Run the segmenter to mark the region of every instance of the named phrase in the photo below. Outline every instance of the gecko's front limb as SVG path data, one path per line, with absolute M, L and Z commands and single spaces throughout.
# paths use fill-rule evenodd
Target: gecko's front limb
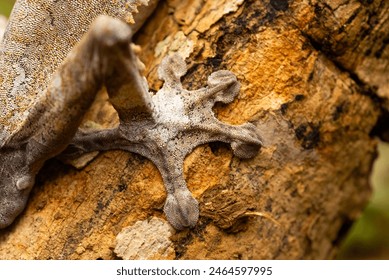
M 24 208 L 30 191 L 34 184 L 35 176 L 45 161 L 61 153 L 66 147 L 76 132 L 83 117 L 105 80 L 113 80 L 112 76 L 123 70 L 123 58 L 131 59 L 132 54 L 129 45 L 132 35 L 131 28 L 119 20 L 104 16 L 99 16 L 91 26 L 89 31 L 68 55 L 54 75 L 43 96 L 42 100 L 38 100 L 37 104 L 29 110 L 27 117 L 22 127 L 12 135 L 8 141 L 0 146 L 0 157 L 2 162 L 0 166 L 0 229 L 10 225 Z
M 164 211 L 170 223 L 177 229 L 195 226 L 199 215 L 198 203 L 191 194 L 186 185 L 183 174 L 183 163 L 186 156 L 198 145 L 215 141 L 230 143 L 236 156 L 246 158 L 253 157 L 258 152 L 261 142 L 254 125 L 248 123 L 238 126 L 227 125 L 215 118 L 212 108 L 217 101 L 226 103 L 231 102 L 238 93 L 240 87 L 234 74 L 228 71 L 219 71 L 212 74 L 208 81 L 208 87 L 194 91 L 190 91 L 183 89 L 180 79 L 186 72 L 187 68 L 183 59 L 178 54 L 164 58 L 159 69 L 160 78 L 165 81 L 164 86 L 149 100 L 144 96 L 144 92 L 134 82 L 140 83 L 143 79 L 140 75 L 127 81 L 120 77 L 120 88 L 127 89 L 138 88 L 139 92 L 132 90 L 128 93 L 121 93 L 132 97 L 143 96 L 139 105 L 132 108 L 124 108 L 123 104 L 112 104 L 119 111 L 120 123 L 119 127 L 108 132 L 98 131 L 87 134 L 78 132 L 66 152 L 70 155 L 78 152 L 88 152 L 96 150 L 121 149 L 137 153 L 149 158 L 157 167 L 161 173 L 167 193 Z M 112 87 L 107 86 L 110 96 L 118 95 L 117 91 L 112 91 Z M 152 114 L 148 112 L 152 107 Z

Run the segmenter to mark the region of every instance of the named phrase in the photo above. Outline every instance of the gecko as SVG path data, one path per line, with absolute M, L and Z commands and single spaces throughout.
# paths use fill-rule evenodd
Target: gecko
M 0 229 L 9 226 L 24 209 L 37 174 L 46 160 L 61 155 L 72 159 L 87 152 L 119 149 L 140 154 L 153 162 L 161 174 L 167 195 L 164 210 L 167 219 L 173 227 L 179 230 L 195 226 L 199 218 L 199 204 L 188 189 L 183 174 L 183 163 L 186 156 L 198 145 L 216 141 L 230 143 L 234 155 L 241 158 L 252 158 L 257 154 L 262 144 L 260 136 L 254 124 L 230 125 L 217 120 L 212 110 L 215 102 L 231 103 L 240 91 L 240 84 L 234 74 L 227 70 L 219 70 L 209 75 L 206 87 L 191 91 L 184 89 L 180 79 L 188 72 L 185 60 L 178 54 L 167 55 L 161 62 L 158 69 L 159 78 L 165 82 L 156 94 L 149 90 L 146 78 L 141 75 L 137 56 L 130 45 L 133 36 L 155 9 L 158 0 L 85 0 L 69 1 L 47 0 L 16 0 L 0 49 Z M 119 116 L 119 125 L 113 128 L 85 132 L 79 129 L 80 124 L 102 86 L 106 87 L 110 101 Z

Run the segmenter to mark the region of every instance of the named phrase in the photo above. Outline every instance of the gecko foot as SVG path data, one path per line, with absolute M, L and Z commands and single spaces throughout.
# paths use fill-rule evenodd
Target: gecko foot
M 126 81 L 122 78 L 121 83 L 128 83 L 120 88 L 132 89 L 131 91 L 118 93 L 107 85 L 109 96 L 115 96 L 118 100 L 129 100 L 133 98 L 138 102 L 133 110 L 137 113 L 126 112 L 124 108 L 131 111 L 131 105 L 115 104 L 115 99 L 110 99 L 114 107 L 119 111 L 120 123 L 119 127 L 107 133 L 97 132 L 87 135 L 80 133 L 74 138 L 71 145 L 73 154 L 75 147 L 83 152 L 89 152 L 95 150 L 122 149 L 140 154 L 150 159 L 157 167 L 162 175 L 167 194 L 164 211 L 170 223 L 177 229 L 195 226 L 199 216 L 199 208 L 197 200 L 192 196 L 186 185 L 183 174 L 183 162 L 185 158 L 196 146 L 206 143 L 217 141 L 225 142 L 230 144 L 235 155 L 241 158 L 250 158 L 255 156 L 262 144 L 260 137 L 256 128 L 253 124 L 247 123 L 240 125 L 230 125 L 220 122 L 214 115 L 212 108 L 216 102 L 228 103 L 233 101 L 234 97 L 238 94 L 240 87 L 235 75 L 229 71 L 224 70 L 213 73 L 208 80 L 208 87 L 193 91 L 189 91 L 183 88 L 180 79 L 186 72 L 186 64 L 178 54 L 164 58 L 158 71 L 161 79 L 165 81 L 164 85 L 155 95 L 151 95 L 142 84 L 145 78 L 135 75 L 136 71 L 131 71 L 131 78 Z M 117 98 L 122 94 L 129 96 L 125 98 Z

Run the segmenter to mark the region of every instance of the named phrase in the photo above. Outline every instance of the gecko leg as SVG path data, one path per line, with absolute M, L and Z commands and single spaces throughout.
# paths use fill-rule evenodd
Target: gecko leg
M 54 75 L 43 96 L 29 111 L 23 125 L 0 149 L 0 156 L 6 164 L 0 165 L 0 229 L 9 226 L 25 207 L 29 193 L 34 184 L 35 176 L 45 161 L 57 155 L 64 150 L 75 134 L 83 117 L 105 80 L 123 69 L 122 61 L 132 59 L 132 54 L 129 45 L 132 35 L 131 28 L 119 20 L 104 16 L 100 16 L 94 22 L 87 33 L 68 55 Z M 137 86 L 144 87 L 143 83 Z

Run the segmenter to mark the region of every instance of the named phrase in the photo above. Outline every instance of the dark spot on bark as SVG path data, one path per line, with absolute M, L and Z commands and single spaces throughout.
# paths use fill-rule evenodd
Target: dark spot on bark
M 290 103 L 286 103 L 282 104 L 280 108 L 282 116 L 283 114 L 284 116 L 288 108 L 289 104 Z
M 213 68 L 213 69 L 218 68 L 219 68 L 222 62 L 223 62 L 223 58 L 219 55 L 217 55 L 214 57 L 208 58 L 205 63 Z
M 318 127 L 312 127 L 312 130 L 308 132 L 308 133 L 304 139 L 302 147 L 306 149 L 311 149 L 317 146 L 319 141 L 320 141 L 320 131 Z
M 46 200 L 43 200 L 39 202 L 38 203 L 35 208 L 38 212 L 39 211 L 41 210 L 46 206 L 47 202 Z
M 374 56 L 378 59 L 382 56 L 383 49 L 382 48 L 380 49 L 379 50 L 375 52 Z
M 280 111 L 282 115 L 284 115 L 288 112 L 287 111 L 292 104 L 293 106 L 293 103 L 297 101 L 301 101 L 305 99 L 305 96 L 302 94 L 298 94 L 294 96 L 294 100 L 293 100 L 289 102 L 283 103 L 280 107 Z
M 272 11 L 269 11 L 266 15 L 264 19 L 267 21 L 271 22 L 272 21 L 276 18 L 276 14 Z
M 278 11 L 286 11 L 289 7 L 289 5 L 288 0 L 270 0 L 270 3 L 273 8 Z
M 49 14 L 50 22 L 51 26 L 54 26 L 55 16 L 54 16 L 52 11 L 49 10 L 48 12 Z
M 262 1 L 252 0 L 244 1 L 243 10 L 237 18 L 232 17 L 232 19 L 228 17 L 223 17 L 220 21 L 220 30 L 226 35 L 231 35 L 229 39 L 232 43 L 240 42 L 244 44 L 249 39 L 247 34 L 257 34 L 260 27 L 266 25 L 274 20 L 279 12 L 269 3 L 266 7 Z M 232 46 L 228 44 L 224 51 L 228 51 Z M 282 7 L 286 4 L 274 4 L 278 7 Z M 287 0 L 281 1 L 279 0 L 275 2 L 285 2 Z M 219 47 L 219 41 L 224 41 L 225 39 L 217 41 Z M 219 49 L 217 53 L 219 53 Z
M 254 10 L 254 13 L 253 13 L 251 18 L 257 18 L 261 16 L 263 14 L 258 10 Z
M 364 5 L 369 5 L 373 3 L 375 1 L 373 0 L 358 0 Z
M 240 27 L 238 27 L 233 31 L 234 33 L 234 35 L 238 36 L 244 34 L 244 29 Z
M 189 90 L 193 89 L 193 83 L 192 82 L 188 82 L 187 87 Z M 195 106 L 193 103 L 191 106 L 192 111 L 194 109 L 195 107 Z
M 341 115 L 344 111 L 345 107 L 345 103 L 340 103 L 342 104 L 337 105 L 332 115 L 332 117 L 333 121 L 337 121 L 340 117 Z
M 385 38 L 382 42 L 382 44 L 380 48 L 375 52 L 374 56 L 379 59 L 379 57 L 380 59 L 385 49 L 389 42 L 389 37 Z
M 304 139 L 303 138 L 305 133 L 307 129 L 307 128 L 306 124 L 302 124 L 298 126 L 295 130 L 295 134 L 298 140 Z
M 128 184 L 122 183 L 118 185 L 118 190 L 119 192 L 123 192 L 123 191 L 127 190 L 128 186 L 126 185 Z
M 107 189 L 111 189 L 112 191 L 112 192 L 108 197 L 100 198 L 98 201 L 94 210 L 94 213 L 99 216 L 104 210 L 108 208 L 111 202 L 114 198 L 115 197 L 115 193 L 117 193 L 116 189 L 111 185 L 107 185 Z
M 266 202 L 265 209 L 265 211 L 270 212 L 272 212 L 272 201 L 269 197 Z
M 321 13 L 323 9 L 320 5 L 316 4 L 314 8 L 314 11 L 316 15 L 321 14 Z
M 308 77 L 308 82 L 311 82 L 313 79 L 314 75 L 314 71 L 311 71 Z
M 377 13 L 374 13 L 369 15 L 368 23 L 370 27 L 373 27 L 379 23 L 379 15 L 378 17 Z
M 316 125 L 311 123 L 305 123 L 307 124 L 302 124 L 298 126 L 295 130 L 295 134 L 297 139 L 301 141 L 301 146 L 305 149 L 311 149 L 315 148 L 318 144 L 320 140 L 320 125 Z
M 236 27 L 234 31 L 233 31 L 235 35 L 240 36 L 238 35 L 243 35 L 245 30 L 247 26 L 247 19 L 242 17 L 240 17 L 236 19 L 235 24 L 236 22 Z
M 245 28 L 247 25 L 247 18 L 242 17 L 238 17 L 235 22 L 235 24 L 241 28 Z
M 104 205 L 105 206 L 102 202 L 103 201 L 98 201 L 97 204 L 95 211 L 97 213 L 104 209 Z

